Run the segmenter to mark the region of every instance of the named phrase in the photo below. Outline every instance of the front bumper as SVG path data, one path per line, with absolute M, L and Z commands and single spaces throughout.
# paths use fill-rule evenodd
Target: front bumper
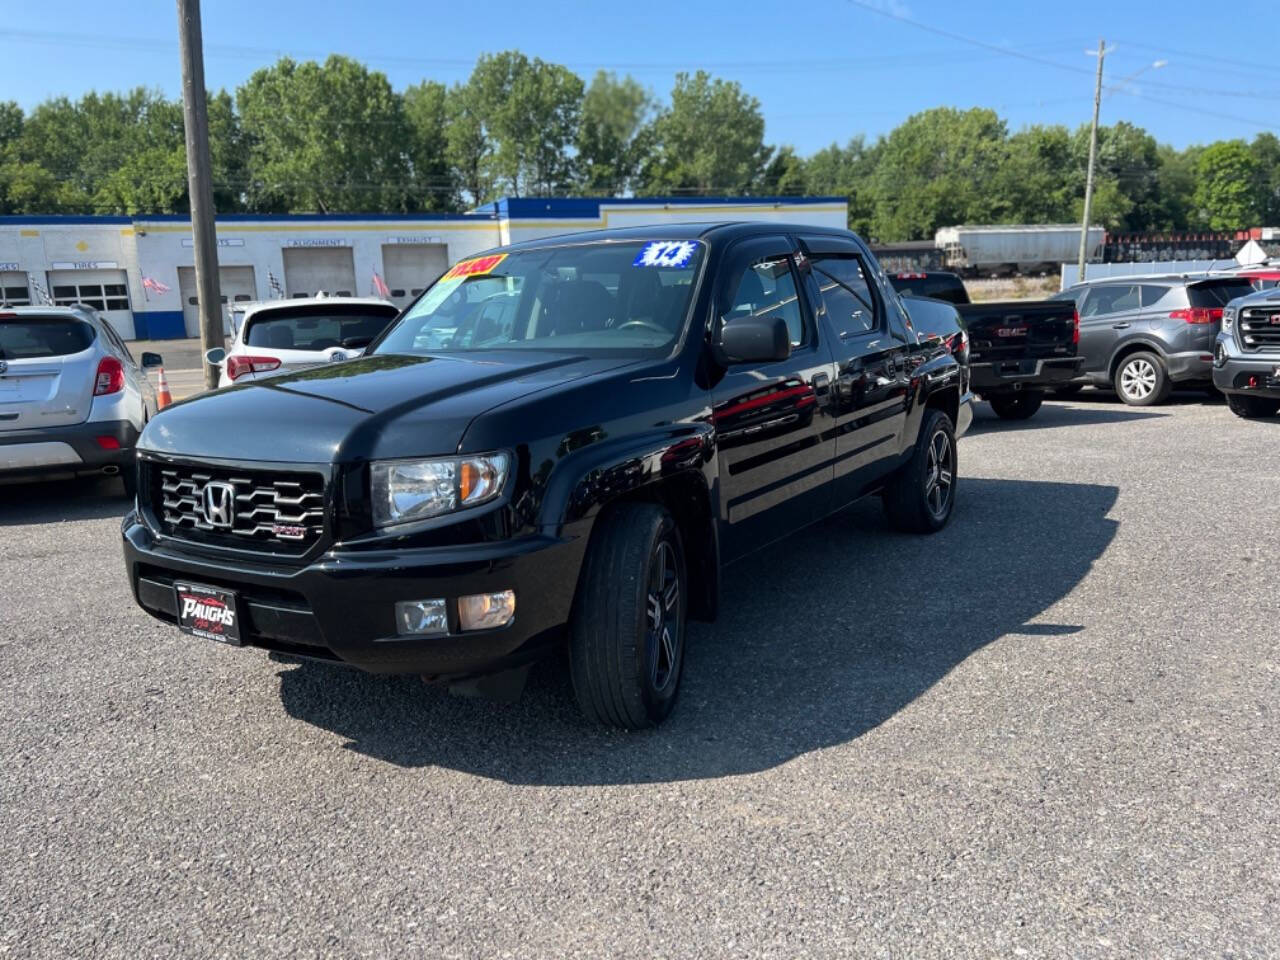
M 1047 388 L 1080 378 L 1084 357 L 1054 357 L 1050 358 L 1028 358 L 1013 360 L 970 363 L 971 388 L 981 396 L 1013 390 Z
M 122 528 L 124 554 L 135 599 L 150 615 L 176 624 L 175 578 L 236 591 L 242 638 L 249 645 L 295 655 L 345 663 L 371 672 L 420 674 L 443 679 L 460 679 L 499 671 L 532 660 L 559 639 L 570 612 L 586 540 L 585 535 L 564 538 L 536 535 L 504 541 L 453 546 L 372 551 L 335 548 L 306 566 L 247 563 L 204 552 L 200 545 L 155 535 L 135 512 L 125 518 Z M 457 633 L 456 602 L 459 596 L 508 590 L 516 592 L 516 615 L 510 626 L 492 630 Z M 443 637 L 404 637 L 396 634 L 394 608 L 395 602 L 445 597 L 450 603 L 451 634 Z
M 139 432 L 130 421 L 91 421 L 79 424 L 18 431 L 0 435 L 0 478 L 7 480 L 101 473 L 112 468 L 123 470 L 132 468 Z M 98 440 L 107 436 L 117 444 L 117 449 L 105 449 Z
M 1234 342 L 1220 338 L 1215 348 L 1215 360 L 1212 367 L 1212 377 L 1215 387 L 1222 392 L 1274 398 L 1280 398 L 1280 354 L 1244 354 L 1237 351 Z M 1256 385 L 1250 386 L 1252 380 Z

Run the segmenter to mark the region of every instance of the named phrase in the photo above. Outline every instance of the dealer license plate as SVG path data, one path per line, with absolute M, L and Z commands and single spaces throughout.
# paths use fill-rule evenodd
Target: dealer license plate
M 174 586 L 178 610 L 178 625 L 182 631 L 191 635 L 233 645 L 242 645 L 235 593 L 224 589 L 184 582 L 176 582 Z

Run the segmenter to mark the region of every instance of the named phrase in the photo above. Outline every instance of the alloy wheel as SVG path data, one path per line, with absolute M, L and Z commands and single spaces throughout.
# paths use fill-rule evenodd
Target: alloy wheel
M 648 625 L 647 648 L 651 681 L 655 692 L 662 693 L 676 677 L 680 650 L 680 585 L 674 550 L 670 542 L 664 538 L 658 544 L 651 562 L 649 584 L 646 604 Z
M 930 441 L 927 456 L 925 494 L 929 510 L 935 518 L 942 518 L 946 513 L 953 493 L 955 465 L 955 448 L 948 434 L 942 430 L 937 430 Z
M 1151 396 L 1156 389 L 1157 379 L 1157 370 L 1147 359 L 1139 358 L 1127 363 L 1121 373 L 1121 388 L 1126 396 L 1134 400 L 1144 400 Z

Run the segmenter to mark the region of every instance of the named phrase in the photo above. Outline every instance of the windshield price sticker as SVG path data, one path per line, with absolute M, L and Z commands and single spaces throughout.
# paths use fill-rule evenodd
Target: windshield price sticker
M 485 275 L 490 273 L 506 258 L 507 254 L 498 254 L 460 261 L 453 266 L 441 279 L 445 280 Z
M 653 267 L 679 269 L 687 269 L 698 246 L 697 241 L 655 241 L 646 244 L 633 263 L 633 267 Z

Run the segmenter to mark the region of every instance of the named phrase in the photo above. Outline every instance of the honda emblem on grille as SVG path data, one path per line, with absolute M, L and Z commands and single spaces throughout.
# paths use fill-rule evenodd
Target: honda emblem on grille
M 202 502 L 205 519 L 212 527 L 220 529 L 230 529 L 233 525 L 234 519 L 235 489 L 231 483 L 220 481 L 210 481 L 205 484 L 202 494 Z

